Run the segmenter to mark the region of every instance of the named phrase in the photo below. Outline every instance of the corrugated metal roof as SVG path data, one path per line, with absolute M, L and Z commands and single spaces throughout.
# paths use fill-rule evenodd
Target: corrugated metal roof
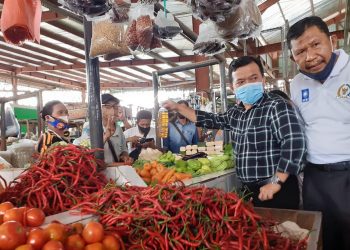
M 1 33 L 0 36 L 0 61 L 1 77 L 4 78 L 6 71 L 10 78 L 10 71 L 17 72 L 18 83 L 27 85 L 29 79 L 31 84 L 38 82 L 42 86 L 42 82 L 55 87 L 83 89 L 85 81 L 85 58 L 83 28 L 82 23 L 73 20 L 78 18 L 65 18 L 57 7 L 57 0 L 42 0 L 44 6 L 51 6 L 50 9 L 43 6 L 43 11 L 52 14 L 57 13 L 56 18 L 41 23 L 41 45 L 27 41 L 22 47 L 6 44 Z M 152 71 L 189 63 L 185 56 L 192 56 L 193 43 L 180 34 L 173 39 L 164 44 L 163 48 L 154 50 L 153 54 L 149 55 L 136 52 L 137 61 L 143 60 L 143 64 L 131 65 L 130 55 L 109 63 L 100 58 L 100 68 L 101 86 L 110 88 L 146 86 L 150 86 Z M 316 15 L 326 19 L 337 17 L 341 24 L 345 14 L 340 15 L 345 7 L 345 0 L 339 0 L 256 0 L 257 5 L 267 7 L 262 15 L 263 21 L 263 30 L 279 27 L 285 25 L 285 19 L 292 24 L 301 18 L 312 14 L 312 4 Z M 259 47 L 264 46 L 259 53 L 265 53 L 264 59 L 268 62 L 272 61 L 271 53 L 275 53 L 280 49 L 276 44 L 281 42 L 281 31 L 273 31 L 263 33 L 259 40 Z M 167 0 L 167 9 L 192 30 L 192 20 L 191 9 L 184 1 Z M 194 80 L 194 70 L 187 72 L 180 72 L 164 76 L 160 79 L 168 84 Z M 226 53 L 228 63 L 235 54 Z M 251 43 L 249 49 L 253 52 L 257 50 Z M 172 63 L 165 64 L 163 59 L 172 60 Z M 215 65 L 214 72 L 218 73 L 219 69 Z M 242 46 L 237 46 L 237 50 L 242 51 Z M 159 56 L 164 58 L 159 62 Z M 153 60 L 154 56 L 158 60 Z

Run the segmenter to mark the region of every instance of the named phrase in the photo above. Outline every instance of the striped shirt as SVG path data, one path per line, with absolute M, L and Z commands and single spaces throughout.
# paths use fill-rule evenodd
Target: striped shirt
M 273 176 L 277 171 L 294 175 L 297 175 L 302 169 L 306 153 L 306 139 L 302 127 L 299 122 L 294 108 L 288 103 L 280 97 L 274 94 L 264 93 L 263 97 L 248 110 L 244 109 L 243 105 L 237 105 L 222 114 L 215 114 L 202 111 L 196 111 L 197 121 L 196 125 L 202 127 L 229 130 L 233 141 L 233 148 L 236 159 L 237 175 L 243 182 L 256 182 Z

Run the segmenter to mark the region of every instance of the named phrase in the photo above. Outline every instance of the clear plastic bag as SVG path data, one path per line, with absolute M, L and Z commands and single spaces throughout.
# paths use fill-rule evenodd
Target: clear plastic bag
M 128 27 L 126 34 L 126 40 L 127 46 L 128 46 L 130 50 L 135 51 L 137 49 L 139 42 L 138 44 L 138 40 L 136 30 L 136 20 L 132 20 Z
M 111 16 L 113 22 L 119 23 L 128 22 L 129 20 L 129 13 L 131 5 L 131 1 L 129 0 L 108 0 L 112 8 L 109 13 Z
M 239 39 L 246 39 L 250 37 L 255 37 L 260 33 L 262 25 L 262 21 L 260 12 L 257 6 L 253 0 L 246 0 L 241 2 L 236 10 L 229 15 L 224 22 L 218 22 L 216 23 L 218 34 L 223 38 L 228 41 L 232 41 Z
M 58 4 L 59 3 L 65 8 L 79 15 L 84 15 L 89 17 L 93 17 L 105 14 L 111 8 L 107 1 L 108 0 L 58 0 Z
M 151 17 L 148 15 L 142 15 L 137 19 L 136 26 L 136 33 L 139 45 L 142 49 L 143 50 L 148 50 L 151 46 L 152 41 L 153 37 L 153 23 Z
M 235 10 L 242 0 L 190 0 L 189 3 L 191 6 L 194 17 L 203 20 L 201 21 L 205 21 L 209 19 L 215 22 L 221 22 L 225 21 L 228 16 Z
M 154 30 L 154 23 L 153 19 L 154 17 L 153 13 L 154 5 L 136 4 L 136 6 L 130 11 L 130 15 L 131 21 L 128 28 L 126 37 L 126 41 L 129 48 L 133 51 L 137 50 L 139 51 L 146 52 L 152 50 L 152 49 L 161 47 L 161 43 L 159 39 L 155 37 Z
M 25 167 L 33 161 L 33 157 L 32 157 L 35 152 L 35 142 L 31 140 L 26 139 L 22 139 L 17 143 L 15 143 L 8 147 L 8 150 L 14 152 L 12 160 L 12 166 L 16 168 L 23 168 Z
M 179 25 L 174 19 L 173 15 L 169 13 L 167 13 L 166 17 L 164 11 L 160 10 L 158 13 L 156 18 L 154 22 L 154 32 L 155 36 L 161 39 L 171 39 L 180 33 L 182 30 Z
M 216 54 L 223 52 L 226 48 L 225 44 L 225 40 L 221 38 L 217 32 L 216 28 L 215 23 L 214 23 L 210 21 L 207 21 L 199 25 L 199 33 L 198 37 L 194 46 L 193 52 L 197 54 L 213 55 Z
M 113 59 L 131 54 L 127 46 L 126 41 L 126 26 L 118 23 L 114 23 L 110 20 L 104 20 L 102 21 L 96 21 L 93 23 L 92 38 L 91 46 L 90 51 L 90 57 L 94 57 L 109 54 L 113 54 Z

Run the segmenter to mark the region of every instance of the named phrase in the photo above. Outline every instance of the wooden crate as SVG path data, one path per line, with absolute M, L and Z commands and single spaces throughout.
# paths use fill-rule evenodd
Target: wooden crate
M 293 221 L 301 227 L 310 231 L 310 234 L 307 247 L 307 250 L 322 250 L 321 224 L 322 220 L 322 216 L 321 212 L 308 211 L 298 210 L 278 209 L 264 208 L 260 208 L 256 207 L 258 208 L 254 208 L 257 213 L 266 218 L 270 218 L 279 222 L 289 221 Z

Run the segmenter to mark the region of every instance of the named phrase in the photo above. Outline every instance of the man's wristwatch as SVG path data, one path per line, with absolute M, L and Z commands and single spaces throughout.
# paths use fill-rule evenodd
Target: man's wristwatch
M 270 183 L 273 184 L 278 184 L 282 186 L 283 184 L 283 183 L 280 178 L 276 175 L 272 176 L 270 179 Z

